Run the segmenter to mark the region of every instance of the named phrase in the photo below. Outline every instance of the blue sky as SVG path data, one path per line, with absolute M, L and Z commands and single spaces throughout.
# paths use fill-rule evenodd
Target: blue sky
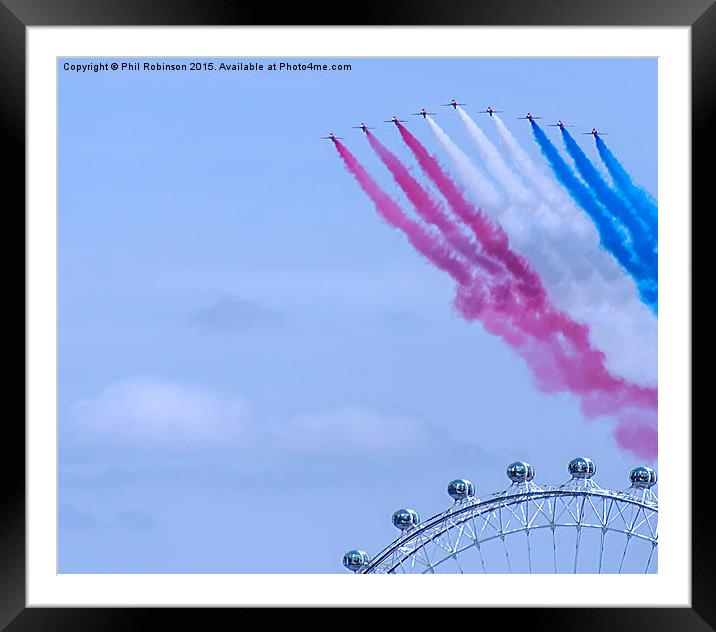
M 507 486 L 503 468 L 517 457 L 534 463 L 538 481 L 562 482 L 569 458 L 583 453 L 597 460 L 601 485 L 623 488 L 634 459 L 615 450 L 609 421 L 584 421 L 574 399 L 538 393 L 525 366 L 503 343 L 454 314 L 452 282 L 417 256 L 400 234 L 386 227 L 343 167 L 331 143 L 318 138 L 334 130 L 394 196 L 401 198 L 355 126 L 365 120 L 394 152 L 413 165 L 394 128 L 379 121 L 394 115 L 409 119 L 410 130 L 437 153 L 423 120 L 407 115 L 423 106 L 439 113 L 439 124 L 473 156 L 454 113 L 438 106 L 453 97 L 466 102 L 468 113 L 493 105 L 538 163 L 544 165 L 525 121 L 513 120 L 527 112 L 574 123 L 578 132 L 596 127 L 609 132 L 607 142 L 636 180 L 656 194 L 657 65 L 655 60 L 350 59 L 351 72 L 202 72 L 72 73 L 59 70 L 59 297 L 60 572 L 341 572 L 341 555 L 355 545 L 374 553 L 396 536 L 389 515 L 405 504 L 428 516 L 448 506 L 445 484 L 454 477 L 469 477 L 483 493 Z M 591 137 L 578 137 L 589 156 L 599 162 Z

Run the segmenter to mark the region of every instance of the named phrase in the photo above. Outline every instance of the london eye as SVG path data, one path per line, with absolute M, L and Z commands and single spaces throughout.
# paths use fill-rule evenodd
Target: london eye
M 357 574 L 390 573 L 655 573 L 657 566 L 657 548 L 658 498 L 653 489 L 657 481 L 656 471 L 641 465 L 630 471 L 626 488 L 621 491 L 604 489 L 595 482 L 596 465 L 590 458 L 578 457 L 568 463 L 569 480 L 559 485 L 540 485 L 535 482 L 535 470 L 530 464 L 520 461 L 510 464 L 506 471 L 510 484 L 506 490 L 478 496 L 474 483 L 465 479 L 455 479 L 448 484 L 446 491 L 454 502 L 449 508 L 423 521 L 413 508 L 400 508 L 392 514 L 392 522 L 401 534 L 374 557 L 362 550 L 354 549 L 344 555 L 343 566 Z

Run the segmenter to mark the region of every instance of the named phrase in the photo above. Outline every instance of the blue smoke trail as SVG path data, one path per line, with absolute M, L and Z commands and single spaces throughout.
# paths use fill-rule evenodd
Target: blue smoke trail
M 634 183 L 628 173 L 598 134 L 595 138 L 597 148 L 603 163 L 607 169 L 615 184 L 623 194 L 642 215 L 656 236 L 658 228 L 658 208 L 656 203 L 646 191 Z
M 557 179 L 563 185 L 574 200 L 590 217 L 598 230 L 601 245 L 614 256 L 621 266 L 634 278 L 637 283 L 641 300 L 656 312 L 658 293 L 656 279 L 640 262 L 636 261 L 624 242 L 625 238 L 617 222 L 609 215 L 587 187 L 580 181 L 536 122 L 530 119 L 534 137 Z
M 625 200 L 612 189 L 576 142 L 567 129 L 561 128 L 562 135 L 567 151 L 572 158 L 579 172 L 601 203 L 627 230 L 631 238 L 632 250 L 638 258 L 656 278 L 657 270 L 656 238 L 643 220 Z

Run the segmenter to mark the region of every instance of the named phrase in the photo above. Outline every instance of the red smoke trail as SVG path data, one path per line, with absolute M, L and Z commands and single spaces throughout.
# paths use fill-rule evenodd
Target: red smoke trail
M 403 125 L 398 122 L 397 126 L 404 141 L 414 155 L 421 167 L 434 183 L 446 199 L 455 213 L 473 232 L 482 245 L 485 251 L 503 264 L 516 279 L 526 300 L 544 300 L 545 292 L 539 279 L 531 270 L 525 260 L 509 248 L 507 236 L 501 228 L 490 220 L 489 217 L 468 201 L 448 174 L 444 171 L 439 163 Z
M 480 246 L 467 237 L 456 223 L 445 211 L 439 202 L 433 199 L 430 194 L 410 173 L 400 160 L 391 152 L 368 130 L 366 134 L 372 148 L 388 168 L 396 181 L 408 197 L 419 215 L 428 223 L 437 227 L 449 244 L 469 262 L 475 266 L 471 283 L 472 293 L 471 299 L 474 306 L 491 305 L 500 304 L 502 296 L 512 293 L 512 282 L 502 267 L 492 259 L 485 256 L 480 250 Z M 513 347 L 522 344 L 525 335 L 511 327 L 511 320 L 504 319 L 501 336 Z
M 471 269 L 470 265 L 454 254 L 442 239 L 431 234 L 418 223 L 407 217 L 400 207 L 384 192 L 347 148 L 338 141 L 334 141 L 337 150 L 347 168 L 356 179 L 361 187 L 373 202 L 380 215 L 392 226 L 404 232 L 413 247 L 435 265 L 450 275 L 460 287 L 468 285 L 471 289 L 471 306 L 477 310 L 482 309 L 482 303 L 493 304 L 497 297 L 510 291 L 498 284 L 493 286 L 491 278 Z M 509 320 L 504 320 L 502 328 L 503 335 L 512 345 L 525 336 L 521 333 L 513 331 Z
M 542 332 L 540 325 L 530 321 L 530 310 L 516 303 L 510 292 L 505 292 L 496 300 L 494 294 L 486 301 L 482 287 L 476 295 L 472 287 L 458 286 L 455 307 L 468 320 L 479 319 L 486 331 L 503 339 L 522 357 L 535 377 L 537 387 L 545 393 L 569 391 L 579 397 L 581 410 L 587 419 L 610 415 L 619 421 L 614 436 L 618 444 L 642 457 L 655 458 L 657 453 L 657 419 L 658 397 L 656 388 L 638 386 L 613 376 L 606 370 L 603 354 L 591 347 L 586 326 L 574 324 L 580 331 L 576 335 L 577 344 L 561 345 L 550 334 L 553 326 L 549 325 Z
M 505 319 L 509 318 L 514 326 L 527 335 L 525 342 L 534 340 L 541 344 L 542 353 L 534 357 L 528 353 L 523 357 L 534 370 L 541 390 L 556 391 L 567 390 L 580 396 L 584 413 L 589 417 L 612 414 L 631 406 L 656 410 L 657 402 L 657 389 L 636 385 L 614 376 L 606 369 L 603 353 L 591 346 L 588 327 L 575 322 L 556 310 L 549 308 L 539 315 L 517 303 L 511 292 L 504 292 L 497 301 L 495 295 L 490 302 L 480 299 L 473 302 L 473 287 L 464 284 L 457 290 L 456 307 L 469 320 L 480 319 L 487 330 L 500 336 Z M 548 351 L 550 358 L 540 357 Z M 554 336 L 556 330 L 561 336 Z
M 615 438 L 620 446 L 627 448 L 631 450 L 640 457 L 649 459 L 656 457 L 658 450 L 658 435 L 656 426 L 650 419 L 641 424 L 638 420 L 634 420 L 628 423 L 622 422 L 616 429 L 614 433 Z
M 500 265 L 480 252 L 480 247 L 464 234 L 460 228 L 446 213 L 439 202 L 433 199 L 428 192 L 409 172 L 402 162 L 384 146 L 370 131 L 366 131 L 367 138 L 372 148 L 389 170 L 397 183 L 406 194 L 420 216 L 427 222 L 435 226 L 445 237 L 448 242 L 463 256 L 491 274 L 498 274 L 501 269 Z
M 448 247 L 441 240 L 422 228 L 420 224 L 406 216 L 402 210 L 380 187 L 345 146 L 337 140 L 333 143 L 348 169 L 354 176 L 366 194 L 370 197 L 381 216 L 391 225 L 403 231 L 414 248 L 438 267 L 447 273 L 459 284 L 470 282 L 471 273 L 468 266 L 454 256 Z
M 455 306 L 467 320 L 480 319 L 487 331 L 502 338 L 520 354 L 537 378 L 539 389 L 548 392 L 569 391 L 579 396 L 585 416 L 615 415 L 621 422 L 615 435 L 620 445 L 645 456 L 656 456 L 655 423 L 657 399 L 656 389 L 640 387 L 614 377 L 605 368 L 603 354 L 590 346 L 588 328 L 552 309 L 545 297 L 536 310 L 519 302 L 510 283 L 498 283 L 499 279 L 480 270 L 473 270 L 439 238 L 429 233 L 418 223 L 406 216 L 402 210 L 378 185 L 345 147 L 336 140 L 335 145 L 346 166 L 388 223 L 404 232 L 413 246 L 430 261 L 449 274 L 458 284 Z M 412 177 L 404 185 L 415 183 L 418 187 L 410 192 L 422 215 L 442 210 Z M 539 279 L 528 269 L 539 285 Z M 395 169 L 402 176 L 406 175 L 403 171 Z M 451 229 L 450 224 L 444 223 L 445 228 Z

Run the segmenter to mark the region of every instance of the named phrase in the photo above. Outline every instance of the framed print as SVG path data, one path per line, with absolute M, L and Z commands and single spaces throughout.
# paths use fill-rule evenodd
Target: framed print
M 9 149 L 8 185 L 26 211 L 26 411 L 24 423 L 8 421 L 8 444 L 26 463 L 10 473 L 3 494 L 1 623 L 7 630 L 150 628 L 178 616 L 197 625 L 218 614 L 240 618 L 245 607 L 492 607 L 541 626 L 578 619 L 584 629 L 714 629 L 711 504 L 703 498 L 711 458 L 704 424 L 691 416 L 691 200 L 704 196 L 708 164 L 694 150 L 710 146 L 716 10 L 711 2 L 525 3 L 366 6 L 356 25 L 334 25 L 332 16 L 290 7 L 278 26 L 270 11 L 210 3 L 2 2 L 3 122 Z

